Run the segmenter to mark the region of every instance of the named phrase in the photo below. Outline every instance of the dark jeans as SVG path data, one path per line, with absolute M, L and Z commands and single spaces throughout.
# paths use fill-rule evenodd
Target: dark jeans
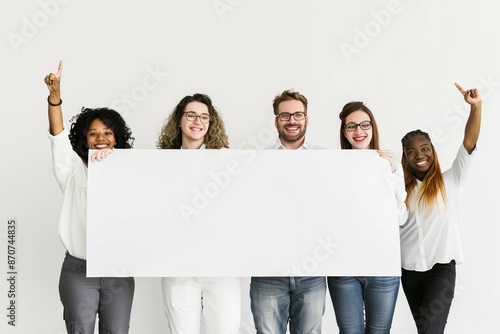
M 127 334 L 129 330 L 130 317 L 133 297 L 135 288 L 135 282 L 133 277 L 120 278 L 86 277 L 86 261 L 72 256 L 67 253 L 62 266 L 59 287 L 60 298 L 64 308 L 64 317 L 68 334 L 94 334 L 96 315 L 99 314 L 99 334 Z
M 440 334 L 444 332 L 449 312 L 454 294 L 456 277 L 455 260 L 447 264 L 435 264 L 431 270 L 424 272 L 411 271 L 402 269 L 402 274 L 401 283 L 418 330 L 418 334 Z
M 334 309 L 338 327 L 341 334 L 389 334 L 391 327 L 400 285 L 400 276 L 388 277 L 367 276 L 363 277 L 327 277 L 329 291 Z

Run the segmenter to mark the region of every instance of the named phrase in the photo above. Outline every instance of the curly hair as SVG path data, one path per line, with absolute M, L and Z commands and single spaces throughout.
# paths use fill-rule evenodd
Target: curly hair
M 379 134 L 378 127 L 372 112 L 363 102 L 359 101 L 353 101 L 348 103 L 347 103 L 339 114 L 339 117 L 341 121 L 340 130 L 340 143 L 342 149 L 352 149 L 352 145 L 344 135 L 343 131 L 346 124 L 345 120 L 347 116 L 356 111 L 360 110 L 366 113 L 370 118 L 372 125 L 372 138 L 369 149 L 379 149 Z
M 102 121 L 105 125 L 113 131 L 116 142 L 115 148 L 122 148 L 129 149 L 133 147 L 133 143 L 135 139 L 132 135 L 131 129 L 127 125 L 125 121 L 117 111 L 107 108 L 88 108 L 82 107 L 81 113 L 73 117 L 74 121 L 71 125 L 69 136 L 70 142 L 74 151 L 80 156 L 85 163 L 88 163 L 88 152 L 87 135 L 88 129 L 93 120 L 98 119 Z
M 207 149 L 214 149 L 229 148 L 228 136 L 226 134 L 224 123 L 221 116 L 213 105 L 209 96 L 205 94 L 195 93 L 197 94 L 185 96 L 177 105 L 163 124 L 156 142 L 156 147 L 160 149 L 180 149 L 182 145 L 182 133 L 180 127 L 181 119 L 183 116 L 186 106 L 192 102 L 199 102 L 205 104 L 208 108 L 210 118 L 208 130 L 204 138 L 204 144 Z
M 438 158 L 437 153 L 431 140 L 429 134 L 419 129 L 407 133 L 401 140 L 403 152 L 401 162 L 404 167 L 403 170 L 405 183 L 405 187 L 407 194 L 406 202 L 408 208 L 411 191 L 417 186 L 417 179 L 413 170 L 407 162 L 405 149 L 410 138 L 418 136 L 423 136 L 430 143 L 433 153 L 434 161 L 427 172 L 418 191 L 417 197 L 419 206 L 423 206 L 429 212 L 431 211 L 439 193 L 441 195 L 446 204 L 446 195 L 445 186 Z

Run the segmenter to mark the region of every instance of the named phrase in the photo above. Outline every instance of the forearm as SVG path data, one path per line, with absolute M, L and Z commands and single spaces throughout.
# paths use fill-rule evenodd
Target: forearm
M 478 102 L 470 106 L 471 108 L 470 112 L 465 128 L 464 138 L 463 145 L 470 155 L 476 146 L 480 131 L 481 122 L 482 102 Z
M 64 128 L 62 112 L 61 103 L 60 105 L 61 99 L 60 92 L 50 92 L 48 99 L 48 108 L 49 130 L 51 135 L 56 135 L 60 133 Z

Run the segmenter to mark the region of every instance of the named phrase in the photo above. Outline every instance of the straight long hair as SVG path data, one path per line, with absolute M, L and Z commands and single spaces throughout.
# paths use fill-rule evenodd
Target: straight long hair
M 356 111 L 360 110 L 366 113 L 370 118 L 372 126 L 372 139 L 368 148 L 378 150 L 379 148 L 379 134 L 378 127 L 373 114 L 369 108 L 361 101 L 353 101 L 348 103 L 347 103 L 339 114 L 339 117 L 341 121 L 340 130 L 340 143 L 342 149 L 352 149 L 352 145 L 344 135 L 345 120 L 347 116 Z
M 434 161 L 425 175 L 423 179 L 420 187 L 417 193 L 417 206 L 427 213 L 431 212 L 437 202 L 438 197 L 440 194 L 446 204 L 446 192 L 444 180 L 441 170 L 437 153 L 431 141 L 429 134 L 419 129 L 409 132 L 401 139 L 403 152 L 401 162 L 404 167 L 403 170 L 404 173 L 405 187 L 407 194 L 405 202 L 408 208 L 410 203 L 410 195 L 417 185 L 417 178 L 412 168 L 406 162 L 405 149 L 409 139 L 416 136 L 423 136 L 430 143 L 433 153 Z

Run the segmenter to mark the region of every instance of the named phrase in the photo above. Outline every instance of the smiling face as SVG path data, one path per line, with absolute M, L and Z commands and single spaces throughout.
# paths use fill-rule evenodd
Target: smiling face
M 278 116 L 275 119 L 275 124 L 279 134 L 280 139 L 284 147 L 288 149 L 295 149 L 299 147 L 303 144 L 308 123 L 308 116 L 306 115 L 304 119 L 298 122 L 292 115 L 288 121 L 281 121 Z M 277 114 L 286 113 L 292 114 L 296 112 L 305 112 L 305 108 L 302 102 L 298 100 L 287 100 L 282 102 L 278 105 Z
M 203 145 L 204 138 L 209 128 L 210 123 L 201 123 L 200 117 L 196 117 L 192 122 L 188 120 L 185 113 L 190 112 L 196 113 L 196 115 L 209 114 L 209 110 L 207 106 L 203 103 L 194 101 L 187 104 L 184 110 L 184 114 L 182 115 L 180 123 L 180 127 L 182 134 L 182 148 L 199 148 Z
M 104 124 L 101 120 L 96 118 L 91 123 L 87 131 L 87 144 L 89 149 L 101 150 L 102 149 L 108 148 L 112 149 L 116 144 L 115 136 L 113 131 Z
M 417 135 L 409 138 L 405 145 L 404 150 L 404 155 L 406 162 L 413 170 L 415 175 L 418 180 L 422 181 L 429 169 L 434 163 L 434 154 L 432 145 L 430 141 L 423 135 Z
M 344 137 L 348 140 L 352 147 L 352 149 L 369 149 L 372 140 L 373 134 L 373 127 L 367 130 L 362 130 L 360 126 L 357 126 L 355 130 L 352 132 L 347 131 L 344 126 L 343 133 Z M 357 110 L 349 114 L 345 119 L 345 124 L 360 124 L 364 122 L 370 122 L 372 121 L 369 116 L 366 112 L 361 110 Z

